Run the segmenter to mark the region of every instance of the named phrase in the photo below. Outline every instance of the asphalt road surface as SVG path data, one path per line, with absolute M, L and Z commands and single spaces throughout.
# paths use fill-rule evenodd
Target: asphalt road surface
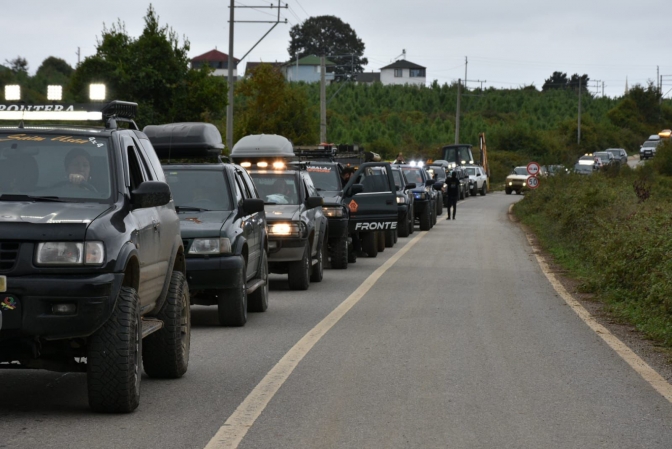
M 521 196 L 495 193 L 460 202 L 455 222 L 443 219 L 385 271 L 365 295 L 314 345 L 270 400 L 241 442 L 240 448 L 672 448 L 672 406 L 600 339 L 558 296 L 543 274 L 522 231 L 507 218 L 507 208 Z M 285 277 L 273 277 L 269 311 L 251 316 L 245 328 L 219 328 L 213 308 L 194 307 L 190 369 L 182 380 L 158 381 L 143 377 L 141 406 L 130 415 L 97 415 L 87 409 L 85 375 L 29 371 L 0 371 L 0 448 L 204 448 L 231 415 L 273 367 L 304 336 L 363 283 L 377 269 L 421 233 L 417 232 L 373 259 L 361 259 L 346 271 L 327 270 L 322 284 L 312 284 L 308 292 L 288 292 Z

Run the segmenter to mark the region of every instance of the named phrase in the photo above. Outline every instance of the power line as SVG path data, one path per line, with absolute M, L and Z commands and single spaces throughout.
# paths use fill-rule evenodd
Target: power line
M 310 16 L 300 3 L 298 0 L 295 0 L 298 5 L 301 9 L 305 13 L 307 17 L 311 17 Z

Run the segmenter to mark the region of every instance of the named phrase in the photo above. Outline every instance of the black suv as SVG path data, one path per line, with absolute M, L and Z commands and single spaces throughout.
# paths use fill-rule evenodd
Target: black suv
M 416 183 L 408 183 L 402 170 L 396 165 L 392 165 L 392 171 L 395 183 L 398 211 L 398 219 L 397 232 L 399 237 L 407 237 L 414 232 L 414 196 L 412 189 L 416 188 Z
M 247 320 L 247 312 L 264 312 L 268 306 L 268 245 L 264 201 L 260 199 L 254 184 L 245 170 L 238 165 L 223 163 L 219 155 L 224 146 L 219 132 L 214 125 L 205 123 L 179 123 L 157 126 L 149 126 L 144 129 L 161 159 L 186 157 L 191 159 L 192 163 L 167 164 L 163 166 L 180 219 L 181 232 L 186 254 L 187 274 L 192 304 L 217 306 L 220 325 L 228 326 L 244 326 Z M 207 162 L 193 163 L 197 157 L 204 157 Z
M 185 276 L 186 266 L 178 219 L 160 163 L 147 136 L 132 121 L 138 106 L 132 103 L 111 102 L 95 114 L 105 120 L 105 128 L 41 124 L 35 127 L 0 128 L 0 332 L 0 368 L 35 368 L 87 374 L 89 404 L 93 410 L 107 412 L 130 412 L 139 405 L 141 365 L 150 377 L 179 378 L 186 372 L 189 358 L 190 332 L 189 293 Z M 79 105 L 60 105 L 62 111 L 77 110 Z M 54 120 L 67 120 L 68 114 L 54 114 Z M 118 122 L 128 122 L 128 129 L 119 129 Z
M 409 183 L 416 183 L 416 188 L 412 190 L 414 197 L 414 216 L 419 220 L 420 230 L 425 231 L 431 229 L 436 222 L 436 201 L 440 201 L 440 191 L 443 184 L 432 179 L 424 168 L 410 165 L 399 165 Z
M 328 236 L 327 219 L 322 211 L 323 198 L 319 196 L 304 166 L 294 166 L 278 160 L 288 155 L 293 156 L 292 144 L 285 137 L 274 135 L 249 135 L 237 142 L 231 152 L 231 158 L 249 171 L 261 197 L 266 203 L 265 209 L 268 222 L 268 233 L 269 269 L 271 273 L 287 274 L 290 288 L 296 290 L 306 290 L 311 282 L 320 282 L 323 277 L 324 262 L 327 256 L 327 240 Z

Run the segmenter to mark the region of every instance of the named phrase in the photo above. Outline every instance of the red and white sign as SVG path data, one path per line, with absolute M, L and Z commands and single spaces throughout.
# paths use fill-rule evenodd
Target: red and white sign
M 535 176 L 529 176 L 527 179 L 527 186 L 531 189 L 536 189 L 539 185 L 539 179 Z
M 527 170 L 528 174 L 532 176 L 537 176 L 535 175 L 539 174 L 540 169 L 540 165 L 536 162 L 530 162 L 527 166 Z

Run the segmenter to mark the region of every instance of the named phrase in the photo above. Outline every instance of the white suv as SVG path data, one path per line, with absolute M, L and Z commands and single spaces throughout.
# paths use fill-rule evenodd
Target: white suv
M 464 167 L 469 176 L 469 184 L 470 194 L 475 196 L 479 192 L 482 196 L 486 195 L 487 189 L 488 188 L 487 181 L 487 176 L 484 171 L 482 167 L 474 165 L 468 165 Z

